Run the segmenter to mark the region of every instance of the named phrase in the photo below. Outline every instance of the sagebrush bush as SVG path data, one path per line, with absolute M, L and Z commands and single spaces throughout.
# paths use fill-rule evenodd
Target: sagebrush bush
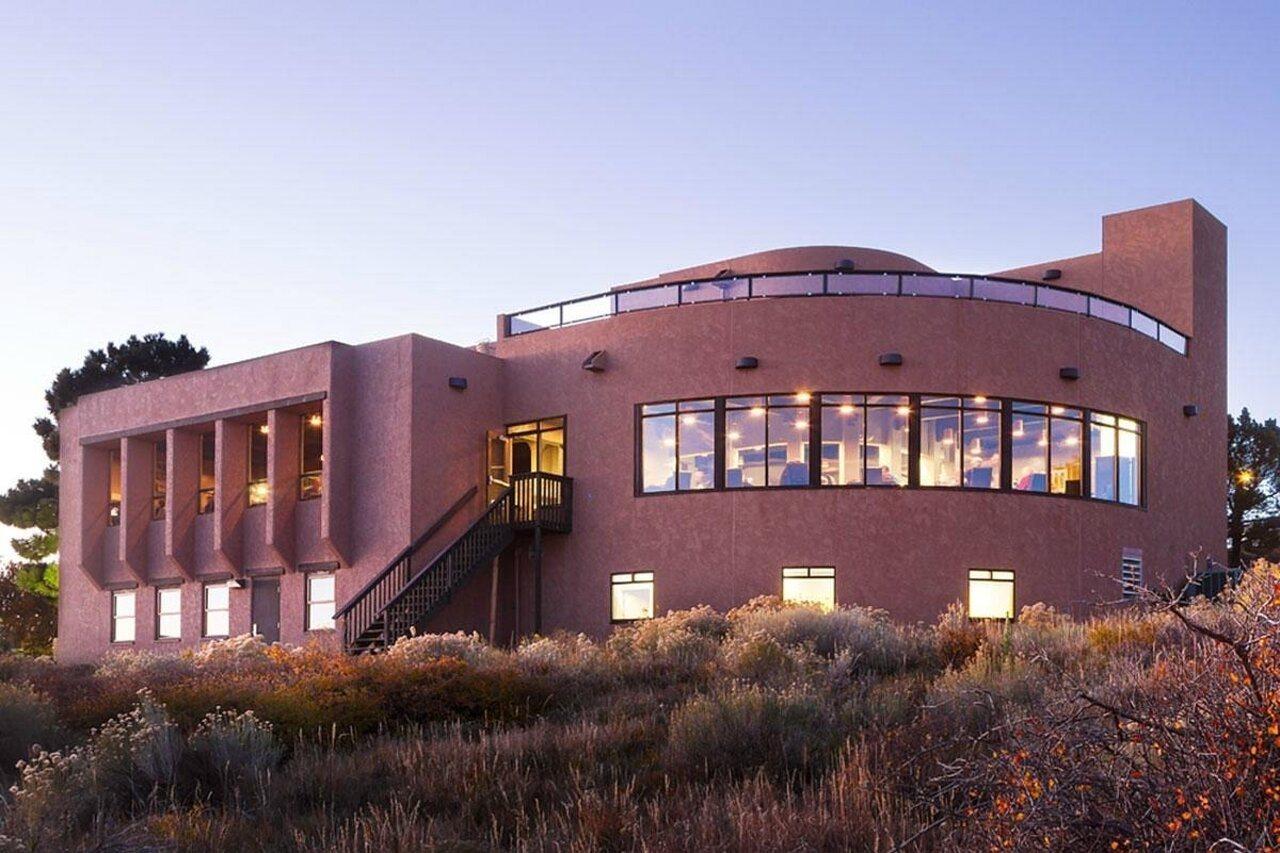
M 265 774 L 278 766 L 283 756 L 283 748 L 276 738 L 271 724 L 259 719 L 252 710 L 241 712 L 219 710 L 205 716 L 189 738 L 188 746 L 194 758 L 201 761 L 218 776 L 224 795 L 249 782 L 261 782 Z
M 60 745 L 62 734 L 53 703 L 24 683 L 0 683 L 0 780 L 8 778 L 15 770 L 16 761 L 29 757 L 30 750 L 34 747 L 53 749 Z
M 454 633 L 436 634 L 418 634 L 398 639 L 385 653 L 390 659 L 413 664 L 433 661 L 443 658 L 454 658 L 476 666 L 501 665 L 506 659 L 503 653 L 492 646 L 477 633 L 467 633 L 459 631 Z

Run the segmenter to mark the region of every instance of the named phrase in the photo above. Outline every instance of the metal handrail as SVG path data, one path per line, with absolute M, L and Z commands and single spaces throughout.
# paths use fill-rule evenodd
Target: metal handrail
M 960 298 L 1044 308 L 1105 320 L 1129 328 L 1181 354 L 1187 354 L 1189 337 L 1135 307 L 1087 291 L 1016 278 L 949 273 L 860 270 L 845 272 L 799 270 L 755 275 L 713 277 L 664 282 L 604 292 L 548 304 L 510 314 L 505 317 L 506 335 L 515 336 L 594 321 L 622 314 L 687 305 L 766 298 L 790 298 L 814 296 L 926 296 L 937 298 Z M 806 292 L 782 293 L 760 292 L 757 282 L 790 278 L 808 278 L 813 284 Z M 976 294 L 975 283 L 1029 287 L 1028 300 Z M 916 278 L 955 282 L 950 292 L 919 292 L 907 283 Z M 884 286 L 865 290 L 832 288 L 832 281 L 882 278 Z M 669 290 L 673 297 L 658 304 L 625 307 L 628 301 L 638 301 L 635 295 Z M 602 304 L 596 312 L 566 319 L 566 309 L 599 300 Z M 721 297 L 685 299 L 687 294 L 705 285 L 720 286 Z M 555 316 L 534 321 L 531 317 L 549 313 Z M 1055 295 L 1062 297 L 1059 305 L 1049 304 Z M 1081 310 L 1063 306 L 1077 301 Z

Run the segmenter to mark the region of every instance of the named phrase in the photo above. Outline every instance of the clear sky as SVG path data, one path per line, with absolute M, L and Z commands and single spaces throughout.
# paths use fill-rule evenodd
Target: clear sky
M 1070 3 L 582 3 L 112 3 L 9 3 L 0 15 L 0 485 L 40 471 L 44 460 L 29 424 L 42 410 L 41 392 L 58 368 L 78 363 L 86 349 L 141 332 L 186 333 L 221 363 L 329 338 L 354 343 L 412 331 L 466 345 L 493 335 L 494 315 L 721 257 L 787 245 L 837 243 L 899 250 L 939 269 L 980 272 L 1098 250 L 1102 214 L 1192 196 L 1230 226 L 1231 405 L 1280 416 L 1280 317 L 1272 277 L 1280 262 L 1280 184 L 1276 143 L 1280 122 L 1280 4 Z

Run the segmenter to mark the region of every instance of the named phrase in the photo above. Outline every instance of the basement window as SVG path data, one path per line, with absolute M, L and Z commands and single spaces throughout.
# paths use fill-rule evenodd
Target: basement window
M 835 569 L 831 567 L 784 567 L 782 571 L 782 598 L 785 602 L 817 606 L 825 611 L 835 610 Z
M 1014 572 L 1009 570 L 971 569 L 968 574 L 968 582 L 969 604 L 968 611 L 970 619 L 986 619 L 1010 621 L 1014 618 Z
M 629 622 L 653 618 L 654 612 L 654 572 L 635 572 L 633 573 L 616 573 L 611 576 L 611 619 L 615 622 Z

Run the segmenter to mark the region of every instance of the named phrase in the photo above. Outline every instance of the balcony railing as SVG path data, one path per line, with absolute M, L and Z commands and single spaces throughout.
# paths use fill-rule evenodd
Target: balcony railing
M 1186 356 L 1188 337 L 1134 307 L 1077 290 L 1016 279 L 932 273 L 865 272 L 794 272 L 665 283 L 583 297 L 507 315 L 506 332 L 511 336 L 583 323 L 639 311 L 704 303 L 768 298 L 822 296 L 912 296 L 976 300 L 1038 307 L 1092 317 L 1128 328 Z

